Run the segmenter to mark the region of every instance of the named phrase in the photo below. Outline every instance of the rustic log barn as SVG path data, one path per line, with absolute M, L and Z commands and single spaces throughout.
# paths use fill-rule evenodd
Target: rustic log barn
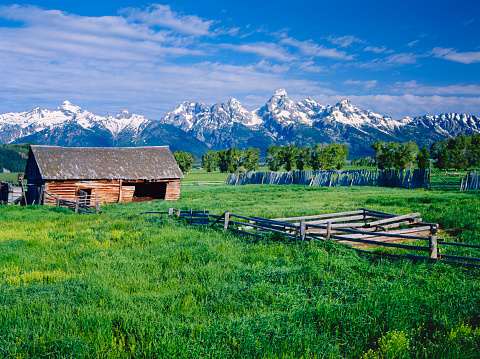
M 86 205 L 95 205 L 94 201 L 101 204 L 106 203 L 139 201 L 155 199 L 178 200 L 180 196 L 181 179 L 183 175 L 172 154 L 167 146 L 141 147 L 68 147 L 31 145 L 25 173 L 28 184 L 27 200 L 29 204 L 33 203 L 56 204 L 55 197 L 73 201 L 80 196 L 87 197 Z

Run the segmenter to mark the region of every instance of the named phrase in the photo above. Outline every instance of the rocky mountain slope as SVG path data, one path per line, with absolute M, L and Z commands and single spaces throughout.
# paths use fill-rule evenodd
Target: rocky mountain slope
M 378 140 L 401 142 L 412 140 L 421 146 L 449 137 L 454 137 L 464 133 L 469 135 L 480 132 L 480 121 L 478 117 L 454 113 L 435 116 L 408 117 L 398 121 L 393 118 L 358 108 L 346 98 L 332 106 L 324 106 L 309 98 L 299 102 L 293 102 L 283 88 L 274 93 L 264 106 L 254 111 L 247 111 L 237 99 L 217 103 L 210 107 L 202 103 L 185 101 L 158 121 L 153 121 L 139 115 L 132 114 L 125 110 L 116 115 L 98 116 L 66 101 L 52 111 L 38 107 L 27 112 L 0 114 L 0 144 L 34 142 L 40 144 L 71 146 L 122 146 L 169 145 L 172 150 L 182 149 L 200 156 L 210 148 L 215 150 L 236 146 L 240 148 L 251 146 L 260 148 L 264 152 L 267 147 L 273 144 L 284 145 L 292 144 L 312 146 L 318 143 L 340 142 L 348 146 L 352 155 L 361 156 L 372 155 L 370 144 Z

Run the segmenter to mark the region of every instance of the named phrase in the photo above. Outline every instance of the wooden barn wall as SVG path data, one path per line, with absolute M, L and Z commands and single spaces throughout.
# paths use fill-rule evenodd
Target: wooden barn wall
M 172 180 L 167 183 L 166 193 L 165 196 L 165 200 L 178 200 L 180 199 L 181 181 L 179 180 Z
M 49 193 L 57 197 L 68 200 L 75 201 L 78 193 L 78 189 L 91 189 L 91 205 L 94 205 L 95 197 L 100 204 L 107 203 L 118 203 L 120 198 L 120 203 L 131 202 L 133 198 L 135 187 L 132 183 L 124 184 L 117 180 L 93 180 L 91 181 L 58 181 L 45 183 L 45 190 Z M 174 180 L 164 181 L 160 180 L 157 182 L 167 182 L 165 200 L 178 200 L 180 197 L 180 189 L 181 185 L 180 180 Z M 56 205 L 55 199 L 46 194 L 44 204 L 51 205 Z

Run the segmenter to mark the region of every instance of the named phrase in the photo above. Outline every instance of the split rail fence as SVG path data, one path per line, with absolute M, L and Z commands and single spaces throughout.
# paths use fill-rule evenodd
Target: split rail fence
M 165 214 L 186 220 L 190 224 L 218 228 L 253 237 L 260 238 L 269 233 L 274 233 L 292 239 L 304 241 L 309 240 L 332 241 L 350 245 L 352 249 L 364 254 L 385 256 L 392 258 L 404 258 L 416 260 L 438 261 L 467 266 L 480 267 L 480 258 L 442 254 L 439 247 L 444 246 L 453 246 L 480 249 L 480 245 L 452 242 L 437 237 L 438 224 L 423 222 L 419 213 L 400 215 L 363 208 L 354 211 L 297 217 L 269 219 L 258 217 L 249 217 L 236 215 L 227 211 L 221 215 L 215 215 L 205 210 L 183 210 L 171 208 L 166 212 L 144 212 L 140 214 Z M 364 247 L 374 246 L 395 248 L 407 252 L 412 251 L 424 254 L 396 254 L 381 252 L 366 251 Z M 399 243 L 417 241 L 418 245 Z

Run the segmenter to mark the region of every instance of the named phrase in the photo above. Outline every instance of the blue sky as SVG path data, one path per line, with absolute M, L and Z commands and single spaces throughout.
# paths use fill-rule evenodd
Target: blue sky
M 209 105 L 235 97 L 250 111 L 262 106 L 278 88 L 285 88 L 292 99 L 297 101 L 310 97 L 323 105 L 334 104 L 346 96 L 359 107 L 400 119 L 406 116 L 460 112 L 480 116 L 480 1 L 441 1 L 301 0 L 293 1 L 208 1 L 178 0 L 174 2 L 147 3 L 142 1 L 85 1 L 79 2 L 53 1 L 32 1 L 28 3 L 1 1 L 0 13 L 0 113 L 28 110 L 36 106 L 53 109 L 65 99 L 97 114 L 117 113 L 124 109 L 157 120 L 184 101 L 200 101 Z

